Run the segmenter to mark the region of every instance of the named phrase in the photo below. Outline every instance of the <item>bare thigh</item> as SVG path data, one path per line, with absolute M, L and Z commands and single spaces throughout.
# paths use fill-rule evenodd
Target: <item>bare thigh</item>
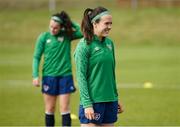
M 55 108 L 57 96 L 47 95 L 49 94 L 43 94 L 45 106 L 45 112 L 48 113 L 54 113 L 55 112 Z
M 61 113 L 65 113 L 70 111 L 70 105 L 69 107 L 70 103 L 70 93 L 66 94 L 59 95 L 60 107 L 60 109 Z

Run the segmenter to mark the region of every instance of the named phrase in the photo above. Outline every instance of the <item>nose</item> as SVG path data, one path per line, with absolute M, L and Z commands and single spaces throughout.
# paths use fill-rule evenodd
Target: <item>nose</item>
M 108 24 L 108 29 L 111 29 L 112 28 L 112 24 Z

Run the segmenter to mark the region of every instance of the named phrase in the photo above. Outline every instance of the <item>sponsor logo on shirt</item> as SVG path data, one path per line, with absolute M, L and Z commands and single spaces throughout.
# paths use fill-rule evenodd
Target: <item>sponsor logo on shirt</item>
M 46 42 L 46 43 L 50 43 L 51 41 L 51 39 L 47 39 Z
M 64 41 L 64 37 L 58 37 L 58 41 L 63 42 Z

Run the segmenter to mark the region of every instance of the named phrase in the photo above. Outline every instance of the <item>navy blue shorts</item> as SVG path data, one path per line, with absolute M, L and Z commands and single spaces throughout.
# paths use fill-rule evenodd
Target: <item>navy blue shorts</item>
M 90 120 L 85 117 L 84 109 L 82 105 L 79 106 L 79 119 L 81 124 L 86 124 L 90 123 L 99 124 L 108 124 L 113 123 L 117 121 L 118 107 L 118 102 L 116 101 L 114 102 L 110 102 L 94 103 L 93 106 L 94 111 L 95 115 L 95 119 L 94 120 Z
M 63 76 L 65 77 L 60 76 L 56 77 L 50 76 L 44 76 L 42 80 L 42 93 L 45 93 L 51 95 L 59 95 L 68 93 L 72 93 L 72 92 L 76 91 L 73 81 L 73 79 L 72 75 L 68 76 Z

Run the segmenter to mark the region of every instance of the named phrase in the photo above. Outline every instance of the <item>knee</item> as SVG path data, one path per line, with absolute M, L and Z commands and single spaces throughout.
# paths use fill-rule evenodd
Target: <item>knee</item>
M 46 106 L 46 110 L 45 108 L 46 112 L 50 113 L 54 113 L 55 111 L 55 106 Z
M 62 112 L 66 112 L 70 111 L 69 106 L 70 105 L 66 105 L 62 104 L 60 106 L 60 111 Z

